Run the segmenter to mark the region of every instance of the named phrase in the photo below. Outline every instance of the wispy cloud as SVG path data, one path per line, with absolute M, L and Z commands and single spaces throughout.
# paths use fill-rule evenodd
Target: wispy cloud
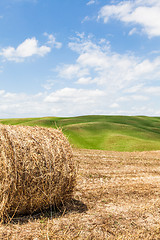
M 45 84 L 42 84 L 42 87 L 47 90 L 51 90 L 54 85 L 54 80 L 50 79 L 48 80 L 47 80 Z
M 51 34 L 49 34 L 45 32 L 44 35 L 45 36 L 49 37 L 48 38 L 47 44 L 48 44 L 52 47 L 54 47 L 58 49 L 62 47 L 62 43 L 55 40 L 57 39 Z
M 160 1 L 158 0 L 151 0 L 153 1 L 145 0 L 136 0 L 134 1 L 120 1 L 118 4 L 106 5 L 101 8 L 98 18 L 101 19 L 101 17 L 104 21 L 104 23 L 106 23 L 112 18 L 116 19 L 125 23 L 138 25 L 141 26 L 143 32 L 147 34 L 150 37 L 160 36 Z M 134 27 L 134 30 L 130 31 L 130 35 L 136 32 Z
M 138 34 L 139 33 L 137 29 L 138 28 L 134 28 L 130 30 L 129 33 L 130 36 L 137 33 Z
M 83 23 L 90 20 L 91 18 L 89 16 L 85 16 L 83 20 L 80 22 Z
M 91 5 L 96 3 L 96 0 L 89 0 L 91 1 L 87 2 L 87 5 Z

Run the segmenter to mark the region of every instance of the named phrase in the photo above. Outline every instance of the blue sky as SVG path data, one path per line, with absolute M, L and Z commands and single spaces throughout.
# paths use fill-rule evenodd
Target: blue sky
M 0 2 L 0 118 L 29 117 L 58 116 L 73 116 L 94 114 L 113 115 L 137 115 L 160 116 L 160 4 L 160 0 L 125 0 L 121 1 L 111 0 L 82 0 L 78 1 L 72 0 L 6 0 Z

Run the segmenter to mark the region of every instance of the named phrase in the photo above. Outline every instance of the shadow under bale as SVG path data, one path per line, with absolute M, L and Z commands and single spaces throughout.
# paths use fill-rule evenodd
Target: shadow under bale
M 76 183 L 76 169 L 72 157 L 72 150 L 68 141 L 60 130 L 51 129 L 39 127 L 17 126 L 0 125 L 0 220 L 10 221 L 15 214 L 32 214 L 35 212 L 47 209 L 51 206 L 59 206 L 64 202 L 70 200 L 72 197 L 74 187 Z
M 49 207 L 49 208 L 42 211 L 39 211 L 35 212 L 31 215 L 15 215 L 10 222 L 12 224 L 23 224 L 31 221 L 43 219 L 47 218 L 51 219 L 60 217 L 65 215 L 66 214 L 75 212 L 76 213 L 82 213 L 87 211 L 88 210 L 87 205 L 83 203 L 84 202 L 72 198 L 68 201 L 64 202 L 64 203 L 59 205 L 59 207 L 57 207 L 54 205 Z

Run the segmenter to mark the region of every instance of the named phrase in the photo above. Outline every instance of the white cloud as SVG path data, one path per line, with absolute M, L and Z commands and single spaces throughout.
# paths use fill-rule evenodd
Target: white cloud
M 120 104 L 114 103 L 110 105 L 110 108 L 118 108 L 120 106 L 118 105 Z
M 16 56 L 16 53 L 18 57 L 23 57 L 21 58 L 29 57 L 33 55 L 38 55 L 43 56 L 47 53 L 51 51 L 51 49 L 49 47 L 45 46 L 38 47 L 38 41 L 34 38 L 30 39 L 26 39 L 23 43 L 18 46 L 16 50 L 13 50 L 16 52 L 12 54 L 14 55 L 15 54 Z
M 126 93 L 134 93 L 139 92 L 142 88 L 143 90 L 143 84 L 139 84 L 137 85 L 132 86 L 134 87 L 129 88 L 124 91 Z
M 25 60 L 24 59 L 31 57 L 35 55 L 43 57 L 44 56 L 51 51 L 53 47 L 57 48 L 61 48 L 62 44 L 61 43 L 56 41 L 55 37 L 51 34 L 50 35 L 46 33 L 45 34 L 48 38 L 49 39 L 47 43 L 50 46 L 45 45 L 39 46 L 38 41 L 35 37 L 31 38 L 28 38 L 23 42 L 16 48 L 10 46 L 2 49 L 0 52 L 0 55 L 5 59 L 9 61 L 21 62 Z
M 141 95 L 132 95 L 130 98 L 137 101 L 147 101 L 149 98 L 147 96 Z
M 149 37 L 160 36 L 160 13 L 159 15 L 160 9 L 160 1 L 158 0 L 153 0 L 151 1 L 147 0 L 141 1 L 143 0 L 136 0 L 134 1 L 120 1 L 118 4 L 106 5 L 101 8 L 98 18 L 102 18 L 104 20 L 104 24 L 108 22 L 110 18 L 112 18 L 116 19 L 125 23 L 132 24 L 140 25 L 142 27 L 142 31 L 146 33 Z M 134 27 L 130 32 L 129 34 L 131 35 L 136 32 Z
M 150 100 L 150 97 L 149 97 L 145 95 L 142 94 L 144 94 L 144 90 L 141 95 L 136 94 L 124 96 L 120 97 L 116 99 L 117 101 L 117 102 L 121 103 L 119 102 L 123 102 L 130 103 L 128 102 L 133 103 L 134 102 L 133 106 L 135 103 L 135 101 L 141 102 L 145 101 Z
M 65 88 L 62 88 L 51 93 L 47 93 L 47 91 L 38 93 L 33 95 L 29 95 L 24 93 L 15 93 L 7 92 L 3 90 L 0 90 L 0 118 L 26 117 L 32 117 L 53 116 L 71 116 L 89 114 L 94 114 L 95 108 L 97 109 L 101 102 L 104 95 L 103 91 L 97 89 L 93 90 L 87 89 Z
M 137 94 L 118 97 L 117 98 L 118 94 L 114 95 L 107 93 L 105 89 L 101 90 L 97 88 L 98 89 L 66 88 L 62 88 L 49 93 L 47 91 L 38 93 L 33 95 L 23 93 L 19 93 L 7 92 L 4 90 L 0 90 L 0 118 L 27 117 L 59 116 L 74 116 L 78 115 L 99 114 L 111 114 L 134 115 L 159 115 L 160 110 L 159 107 L 154 100 L 154 98 L 148 99 L 143 95 Z M 145 89 L 147 95 L 150 91 L 154 95 L 156 89 Z
M 0 90 L 0 95 L 2 95 L 6 92 L 4 90 Z
M 54 104 L 50 103 L 44 101 L 47 95 L 47 92 L 42 92 L 35 94 L 31 95 L 23 93 L 15 93 L 7 92 L 4 90 L 0 90 L 0 118 L 29 117 L 36 117 L 49 116 L 53 115 L 54 116 L 63 115 L 63 113 L 65 109 L 63 108 L 61 109 L 59 105 Z
M 75 82 L 81 84 L 95 84 L 99 86 L 104 86 L 110 91 L 115 92 L 119 90 L 125 90 L 140 84 L 140 86 L 144 82 L 156 80 L 158 81 L 160 78 L 160 56 L 152 60 L 137 57 L 132 54 L 120 54 L 111 51 L 109 43 L 106 41 L 101 41 L 98 43 L 93 42 L 92 39 L 79 38 L 78 40 L 75 40 L 69 43 L 70 50 L 76 51 L 78 55 L 75 63 L 61 66 L 57 69 L 61 78 L 75 79 Z
M 96 110 L 100 109 L 100 105 L 103 101 L 103 100 L 105 93 L 101 90 L 97 89 L 93 90 L 89 89 L 66 88 L 64 88 L 55 91 L 48 95 L 44 100 L 47 106 L 48 104 L 52 105 L 57 108 L 61 109 L 59 113 L 60 116 L 73 116 L 80 115 L 95 114 Z
M 91 77 L 82 77 L 78 79 L 77 82 L 79 84 L 85 84 L 83 85 L 88 84 L 93 82 Z
M 106 5 L 102 7 L 99 13 L 98 19 L 99 18 L 103 18 L 104 22 L 107 23 L 112 16 L 112 18 L 116 18 L 120 20 L 122 19 L 120 18 L 122 18 L 130 13 L 132 8 L 132 5 L 130 1 L 123 1 L 125 2 L 121 2 L 117 5 Z
M 21 117 L 34 116 L 38 116 L 40 113 L 40 105 L 43 106 L 41 100 L 40 99 L 41 97 L 37 95 L 29 95 L 22 93 L 15 93 L 7 92 L 4 90 L 0 90 L 0 118 L 4 118 Z M 42 108 L 42 115 L 43 113 L 43 107 Z
M 149 94 L 156 95 L 160 96 L 160 86 L 152 86 L 144 88 L 144 92 Z
M 77 65 L 71 64 L 69 65 L 65 65 L 61 67 L 59 67 L 58 66 L 57 71 L 59 71 L 60 77 L 65 78 L 71 79 L 76 75 L 77 75 L 80 69 L 81 68 Z
M 66 102 L 77 103 L 79 104 L 84 103 L 94 103 L 98 96 L 99 97 L 104 96 L 104 92 L 100 90 L 96 89 L 95 90 L 85 89 L 67 88 L 66 88 L 55 91 L 45 98 L 45 102 L 62 102 L 62 101 L 66 103 Z
M 10 46 L 1 50 L 0 55 L 4 57 L 6 59 L 10 61 L 13 61 L 18 62 L 22 61 L 26 58 L 30 57 L 34 55 L 44 56 L 45 55 L 51 51 L 51 48 L 47 46 L 43 45 L 39 47 L 38 44 L 38 39 L 37 41 L 35 37 L 31 38 L 26 39 L 24 42 L 23 42 L 16 48 Z
M 70 64 L 62 64 L 56 68 L 57 74 L 54 78 L 49 79 L 43 85 L 44 88 L 43 92 L 32 95 L 21 93 L 13 93 L 0 90 L 0 118 L 5 117 L 34 117 L 51 115 L 58 116 L 69 116 L 93 114 L 112 114 L 135 115 L 155 115 L 160 111 L 158 98 L 160 90 L 159 82 L 160 76 L 160 57 L 152 58 L 152 60 L 145 58 L 141 58 L 129 53 L 123 54 L 119 54 L 112 51 L 109 43 L 104 40 L 95 42 L 91 37 L 85 38 L 85 35 L 80 35 L 69 43 L 69 48 L 77 54 L 76 60 Z M 61 84 L 65 82 L 65 88 L 64 86 L 58 89 L 55 88 L 53 79 L 57 81 L 61 81 Z M 68 81 L 68 87 L 66 87 L 66 78 Z
M 72 40 L 69 44 L 70 50 L 77 52 L 77 58 L 74 63 L 62 66 L 57 69 L 60 79 L 70 79 L 80 86 L 93 90 L 97 89 L 102 90 L 104 94 L 101 98 L 101 102 L 98 108 L 94 108 L 95 112 L 102 115 L 106 110 L 106 114 L 117 113 L 121 110 L 125 115 L 127 110 L 129 114 L 139 114 L 138 105 L 141 110 L 145 100 L 145 105 L 152 106 L 156 113 L 157 107 L 152 93 L 152 100 L 150 92 L 156 91 L 147 86 L 152 86 L 153 82 L 158 84 L 160 77 L 160 58 L 159 56 L 151 60 L 147 58 L 136 57 L 134 54 L 129 53 L 123 54 L 119 54 L 115 52 L 112 52 L 110 45 L 106 40 L 95 42 L 92 37 L 86 38 L 82 35 Z M 57 98 L 57 93 L 48 97 L 56 102 L 67 101 L 68 98 L 64 98 L 64 89 L 62 92 L 58 92 L 62 96 Z M 86 98 L 82 97 L 84 100 L 84 109 L 86 109 L 85 101 L 87 102 Z M 151 113 L 151 111 L 146 111 L 146 115 Z M 133 106 L 137 107 L 134 113 Z M 73 94 L 71 94 L 73 97 L 75 92 L 72 88 Z M 75 95 L 78 96 L 79 92 L 77 91 Z M 71 97 L 69 101 L 74 101 Z
M 56 71 L 60 72 L 59 73 L 59 77 L 68 79 L 72 79 L 76 77 L 81 77 L 85 76 L 89 74 L 88 71 L 88 69 L 86 68 L 84 68 L 77 64 L 67 64 L 59 67 L 57 67 Z

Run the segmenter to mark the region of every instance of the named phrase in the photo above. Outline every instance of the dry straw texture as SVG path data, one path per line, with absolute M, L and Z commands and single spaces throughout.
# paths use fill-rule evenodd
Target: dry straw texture
M 52 205 L 58 205 L 64 201 L 71 198 L 75 184 L 76 173 L 74 164 L 72 160 L 72 151 L 67 139 L 65 137 L 61 131 L 57 130 L 38 127 L 20 126 L 14 126 L 0 125 L 0 220 L 6 219 L 8 220 L 15 214 L 26 214 L 50 207 Z

